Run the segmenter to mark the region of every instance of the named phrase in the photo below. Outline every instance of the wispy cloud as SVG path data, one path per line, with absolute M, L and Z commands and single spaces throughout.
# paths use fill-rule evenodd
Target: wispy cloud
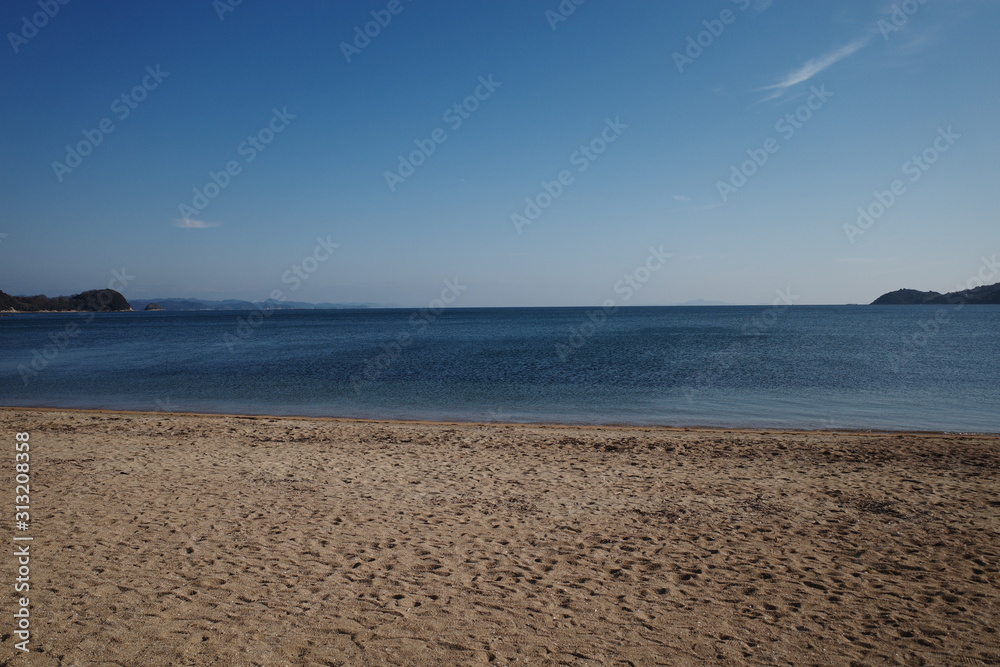
M 189 229 L 202 229 L 216 227 L 220 226 L 220 223 L 212 223 L 189 218 L 180 218 L 175 221 L 175 226 L 180 228 Z
M 693 200 L 689 197 L 684 195 L 673 195 L 673 199 L 680 202 L 690 202 Z
M 776 91 L 773 95 L 766 99 L 773 99 L 781 94 L 787 89 L 807 81 L 838 62 L 857 52 L 869 43 L 872 35 L 867 35 L 861 38 L 844 45 L 818 58 L 812 59 L 788 74 L 777 83 L 760 88 L 756 91 Z

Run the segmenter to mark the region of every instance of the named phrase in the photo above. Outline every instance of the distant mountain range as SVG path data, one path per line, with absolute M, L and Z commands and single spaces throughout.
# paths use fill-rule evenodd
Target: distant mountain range
M 1000 304 L 1000 282 L 992 285 L 979 287 L 972 289 L 942 294 L 934 291 L 922 291 L 910 289 L 902 289 L 884 294 L 873 301 L 871 305 L 920 305 L 957 304 L 961 303 L 973 305 L 994 304 Z
M 254 310 L 259 308 L 264 304 L 241 300 L 230 299 L 217 301 L 185 298 L 158 298 L 156 299 L 135 299 L 131 300 L 132 307 L 136 310 L 154 310 L 177 311 L 204 310 Z M 267 307 L 275 309 L 358 309 L 387 307 L 381 304 L 373 303 L 317 303 L 282 301 L 270 301 Z M 149 308 L 150 304 L 159 305 L 159 308 Z
M 682 306 L 724 306 L 731 305 L 725 302 L 701 299 L 697 299 L 681 303 L 675 305 Z

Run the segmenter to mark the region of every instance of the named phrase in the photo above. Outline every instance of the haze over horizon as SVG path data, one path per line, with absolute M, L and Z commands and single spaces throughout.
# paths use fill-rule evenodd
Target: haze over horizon
M 776 0 L 719 0 L 685 7 L 665 3 L 556 0 L 500 3 L 418 2 L 403 0 L 275 5 L 220 0 L 174 5 L 13 0 L 0 7 L 5 122 L 0 199 L 0 290 L 13 294 L 65 295 L 107 286 L 117 271 L 126 298 L 268 299 L 279 289 L 288 301 L 426 305 L 456 280 L 463 285 L 452 306 L 666 305 L 698 300 L 761 305 L 790 292 L 800 304 L 866 303 L 899 287 L 950 293 L 990 274 L 997 254 L 995 187 L 1000 136 L 995 114 L 1000 102 L 1000 3 L 983 0 L 853 0 L 827 5 Z

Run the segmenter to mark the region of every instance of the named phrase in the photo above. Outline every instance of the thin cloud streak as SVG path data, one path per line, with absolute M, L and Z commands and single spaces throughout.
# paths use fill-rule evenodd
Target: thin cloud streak
M 819 58 L 807 61 L 804 65 L 788 74 L 783 80 L 777 83 L 757 89 L 757 92 L 775 90 L 777 94 L 768 99 L 772 99 L 785 90 L 798 84 L 807 81 L 826 69 L 858 51 L 869 43 L 871 36 L 867 36 L 845 45 Z

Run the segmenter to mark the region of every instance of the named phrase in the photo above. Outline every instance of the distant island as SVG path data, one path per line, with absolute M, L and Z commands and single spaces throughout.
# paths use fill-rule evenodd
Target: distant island
M 942 305 L 964 303 L 964 304 L 979 305 L 1000 304 L 1000 282 L 992 285 L 977 287 L 972 289 L 942 294 L 934 291 L 922 291 L 910 289 L 902 289 L 884 294 L 873 301 L 871 305 Z
M 44 295 L 40 295 L 25 297 L 14 297 L 0 290 L 0 312 L 111 312 L 131 311 L 132 307 L 122 294 L 112 289 L 88 290 L 75 295 L 69 296 L 48 297 Z

